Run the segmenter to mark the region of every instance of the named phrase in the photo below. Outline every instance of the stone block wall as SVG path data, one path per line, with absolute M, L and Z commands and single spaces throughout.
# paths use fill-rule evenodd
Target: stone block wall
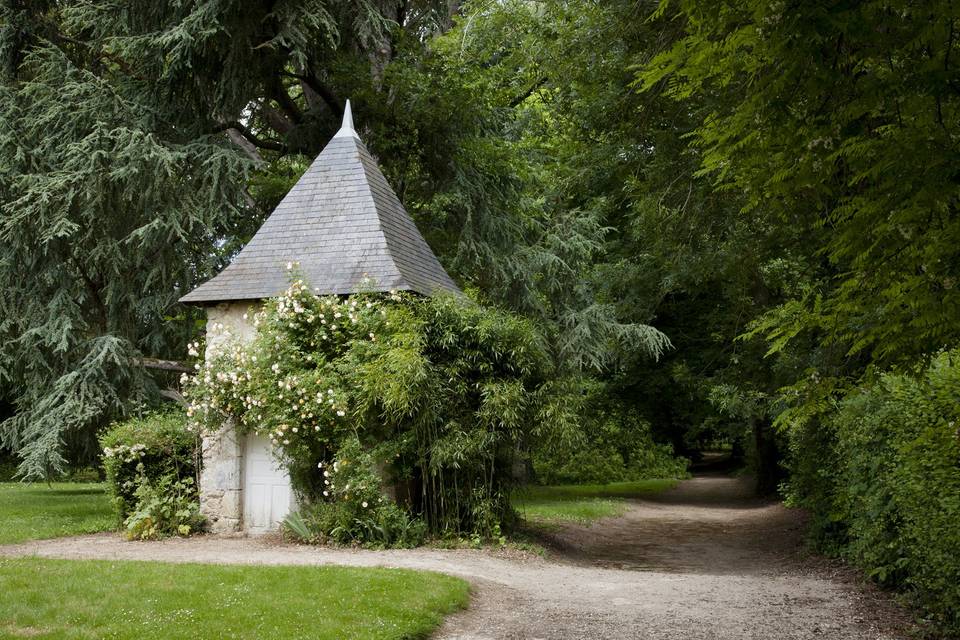
M 200 495 L 201 511 L 209 520 L 212 533 L 227 533 L 240 531 L 242 526 L 243 499 L 242 495 L 243 441 L 232 423 L 227 422 L 215 433 L 206 434 L 203 439 L 203 467 L 200 480 Z M 260 307 L 258 302 L 226 302 L 207 309 L 206 355 L 208 359 L 226 343 L 232 340 L 250 341 L 256 333 L 252 323 L 253 315 Z

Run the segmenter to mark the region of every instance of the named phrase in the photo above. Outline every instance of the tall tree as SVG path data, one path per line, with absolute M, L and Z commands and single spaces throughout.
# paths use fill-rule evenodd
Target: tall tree
M 701 174 L 711 177 L 718 191 L 736 190 L 745 197 L 738 215 L 800 238 L 807 261 L 784 301 L 753 319 L 750 335 L 767 339 L 769 353 L 787 373 L 770 409 L 781 426 L 792 431 L 795 470 L 817 467 L 809 443 L 829 441 L 829 430 L 818 418 L 833 411 L 837 399 L 880 367 L 909 366 L 960 339 L 958 178 L 960 106 L 956 7 L 946 2 L 799 3 L 662 1 L 656 16 L 682 26 L 683 36 L 638 70 L 638 87 L 646 93 L 666 89 L 676 100 L 712 105 L 691 134 L 700 157 Z
M 345 99 L 352 96 L 363 136 L 450 271 L 482 298 L 537 316 L 555 347 L 555 358 L 573 370 L 607 365 L 624 343 L 645 353 L 661 353 L 667 344 L 663 334 L 642 323 L 623 320 L 583 276 L 601 252 L 605 230 L 595 216 L 545 204 L 540 195 L 540 166 L 523 146 L 517 107 L 535 91 L 515 69 L 499 63 L 501 53 L 493 39 L 473 39 L 473 26 L 503 15 L 489 8 L 437 0 L 244 3 L 226 0 L 164 3 L 56 2 L 6 5 L 0 19 L 3 78 L 0 234 L 6 239 L 0 264 L 5 343 L 0 354 L 0 376 L 12 388 L 17 414 L 2 424 L 3 445 L 20 450 L 23 474 L 34 478 L 65 467 L 65 452 L 82 453 L 98 426 L 156 397 L 157 381 L 136 364 L 145 356 L 176 357 L 193 327 L 193 313 L 175 304 L 177 297 L 226 261 L 337 128 Z M 517 77 L 501 87 L 505 69 Z
M 421 37 L 451 18 L 447 3 L 287 2 L 254 4 L 211 0 L 191 3 L 37 2 L 4 4 L 0 18 L 0 196 L 0 313 L 0 380 L 9 389 L 17 412 L 0 426 L 2 445 L 19 451 L 23 476 L 38 477 L 62 470 L 71 458 L 90 457 L 94 431 L 107 421 L 157 397 L 157 382 L 138 365 L 143 356 L 177 356 L 194 327 L 191 313 L 176 305 L 176 299 L 214 269 L 253 228 L 263 212 L 251 194 L 270 196 L 269 189 L 244 189 L 250 171 L 289 151 L 313 152 L 339 117 L 343 99 L 353 85 L 377 88 L 396 39 L 407 31 Z M 329 88 L 331 70 L 337 70 L 340 82 L 354 73 L 363 80 Z

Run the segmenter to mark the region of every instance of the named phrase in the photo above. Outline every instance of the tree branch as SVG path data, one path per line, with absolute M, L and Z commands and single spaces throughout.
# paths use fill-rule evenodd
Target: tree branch
M 145 368 L 188 373 L 195 371 L 185 364 L 177 361 L 165 360 L 154 358 L 139 358 L 134 361 L 134 363 Z
M 260 149 L 275 151 L 283 153 L 287 151 L 287 146 L 277 141 L 269 140 L 264 140 L 260 138 L 241 123 L 237 121 L 231 121 L 229 122 L 221 123 L 218 127 L 214 129 L 213 133 L 224 132 L 228 132 L 232 129 L 240 133 L 251 144 Z
M 517 107 L 531 95 L 548 81 L 548 77 L 543 77 L 536 82 L 528 89 L 523 93 L 515 97 L 510 101 L 509 106 L 513 108 Z
M 185 407 L 189 407 L 189 402 L 185 398 L 180 392 L 174 389 L 163 389 L 158 393 L 163 397 L 173 401 L 177 402 Z
M 295 124 L 301 124 L 303 120 L 302 112 L 298 106 L 287 92 L 281 81 L 277 78 L 272 94 L 273 98 L 287 117 Z
M 282 74 L 299 80 L 308 86 L 321 98 L 333 114 L 341 114 L 343 111 L 343 107 L 332 91 L 321 82 L 312 74 L 299 74 L 284 71 Z

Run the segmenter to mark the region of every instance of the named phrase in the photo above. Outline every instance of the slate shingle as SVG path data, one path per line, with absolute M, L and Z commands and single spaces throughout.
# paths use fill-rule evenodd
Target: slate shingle
M 251 240 L 222 272 L 180 299 L 183 303 L 202 303 L 269 298 L 281 294 L 290 283 L 286 263 L 296 262 L 310 285 L 323 294 L 348 294 L 358 291 L 365 277 L 373 281 L 363 289 L 376 291 L 407 290 L 427 295 L 440 291 L 460 292 L 456 285 L 442 267 L 354 130 L 348 101 L 343 126 L 267 219 Z

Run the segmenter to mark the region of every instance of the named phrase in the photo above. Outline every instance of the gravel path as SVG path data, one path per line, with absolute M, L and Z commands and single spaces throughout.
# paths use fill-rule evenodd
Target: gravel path
M 801 514 L 750 497 L 743 482 L 719 475 L 705 475 L 683 482 L 675 489 L 648 500 L 635 501 L 626 515 L 587 527 L 569 526 L 556 533 L 548 558 L 516 552 L 417 549 L 376 552 L 318 548 L 279 543 L 273 539 L 200 537 L 153 542 L 126 542 L 111 533 L 0 546 L 0 556 L 38 555 L 43 557 L 125 559 L 236 564 L 389 566 L 439 571 L 467 578 L 475 587 L 470 609 L 451 616 L 437 634 L 437 638 L 482 639 L 522 639 L 639 638 L 655 640 L 760 639 L 898 639 L 904 637 L 907 616 L 875 589 L 856 585 L 847 571 L 802 555 L 799 537 L 802 530 Z

